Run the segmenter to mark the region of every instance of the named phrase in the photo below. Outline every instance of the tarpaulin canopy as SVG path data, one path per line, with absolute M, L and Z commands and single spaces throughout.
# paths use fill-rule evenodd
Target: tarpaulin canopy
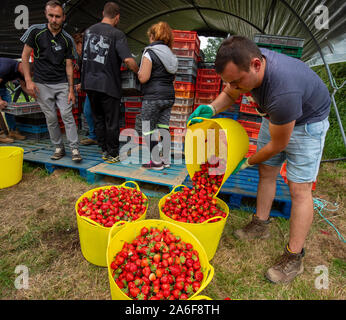
M 322 48 L 328 47 L 333 51 L 332 40 L 345 33 L 346 27 L 346 2 L 342 0 L 233 0 L 226 1 L 213 0 L 121 0 L 117 1 L 121 8 L 121 19 L 118 27 L 126 33 L 132 52 L 137 56 L 148 42 L 146 32 L 149 26 L 159 21 L 167 21 L 173 29 L 197 31 L 199 35 L 210 36 L 225 36 L 229 34 L 237 34 L 246 36 L 253 39 L 254 35 L 259 33 L 299 37 L 305 39 L 302 59 L 306 61 Z M 20 56 L 22 48 L 19 39 L 29 25 L 46 22 L 43 10 L 46 0 L 2 0 L 0 27 L 0 55 Z M 89 26 L 101 20 L 103 7 L 106 1 L 90 0 L 61 0 L 65 7 L 67 17 L 65 29 L 71 33 L 84 30 Z M 25 21 L 25 10 L 28 10 L 29 20 Z

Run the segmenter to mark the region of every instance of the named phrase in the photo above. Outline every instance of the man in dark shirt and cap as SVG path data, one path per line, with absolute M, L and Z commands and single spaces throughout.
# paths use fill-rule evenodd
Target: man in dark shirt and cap
M 0 57 L 0 110 L 3 110 L 12 99 L 10 92 L 7 90 L 6 85 L 7 82 L 19 79 L 22 89 L 27 92 L 22 63 L 19 61 L 9 58 Z M 8 136 L 4 133 L 0 134 L 0 142 L 5 143 L 11 143 L 15 140 L 23 140 L 26 138 L 16 130 L 16 125 L 15 116 L 11 114 L 5 113 L 5 117 L 9 130 Z M 0 128 L 4 131 L 5 128 Z

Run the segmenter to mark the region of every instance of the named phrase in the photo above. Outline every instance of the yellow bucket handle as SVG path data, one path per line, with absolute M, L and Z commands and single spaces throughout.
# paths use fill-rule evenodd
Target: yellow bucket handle
M 103 226 L 89 218 L 88 217 L 79 215 L 81 219 L 82 219 L 88 222 L 93 225 L 105 228 Z
M 213 278 L 214 274 L 214 270 L 213 266 L 209 264 L 207 268 L 210 270 L 208 270 L 208 274 L 206 278 L 206 279 L 201 287 L 200 286 L 201 291 L 206 288 L 206 287 L 210 282 Z
M 182 185 L 178 185 L 174 187 L 170 193 L 172 193 L 177 192 L 175 190 L 179 187 L 185 187 L 187 186 L 180 184 Z
M 224 220 L 225 218 L 221 216 L 216 216 L 209 218 L 209 219 L 204 221 L 201 223 L 199 224 L 204 224 L 208 223 L 213 220 L 215 219 L 219 219 Z
M 212 300 L 210 297 L 202 295 L 200 295 L 198 296 L 192 297 L 192 298 L 188 300 Z
M 3 159 L 12 157 L 18 155 L 18 153 L 24 153 L 24 150 L 22 148 L 18 148 L 16 149 L 11 153 L 8 155 L 1 157 Z
M 129 223 L 126 221 L 121 221 L 121 220 L 117 222 L 113 224 L 113 225 L 110 229 L 108 236 L 108 243 L 109 245 L 110 241 L 113 237 L 114 233 L 114 229 L 120 225 Z
M 121 188 L 122 186 L 126 187 L 126 184 L 130 183 L 134 184 L 136 189 L 139 191 L 140 191 L 139 185 L 135 182 L 133 181 L 125 181 L 122 185 L 121 183 Z
M 209 120 L 211 119 L 200 117 L 194 117 L 193 119 L 194 119 Z M 187 126 L 187 127 L 190 126 L 192 119 L 190 121 L 188 121 Z

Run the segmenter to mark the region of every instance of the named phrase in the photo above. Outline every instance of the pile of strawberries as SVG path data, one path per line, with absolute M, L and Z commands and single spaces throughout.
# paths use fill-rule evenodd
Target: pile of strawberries
M 224 176 L 225 168 L 225 161 L 212 158 L 206 163 L 201 165 L 201 170 L 196 171 L 192 179 L 193 188 L 191 189 L 186 187 L 179 191 L 168 196 L 164 204 L 161 209 L 163 213 L 172 219 L 180 222 L 193 223 L 201 223 L 216 216 L 226 217 L 226 213 L 221 209 L 217 203 L 217 199 L 214 197 L 221 185 Z M 216 222 L 221 219 L 214 219 L 209 222 Z
M 133 188 L 128 188 L 111 186 L 109 189 L 99 189 L 94 191 L 91 198 L 85 197 L 78 203 L 78 215 L 85 216 L 105 227 L 112 227 L 115 222 L 120 221 L 132 221 L 136 220 L 146 211 L 148 204 L 148 200 L 143 196 L 142 192 Z
M 180 237 L 176 236 L 166 227 L 161 230 L 155 227 L 148 228 L 143 227 L 137 237 L 130 243 L 125 242 L 120 252 L 118 252 L 111 263 L 112 275 L 118 287 L 129 297 L 136 300 L 186 300 L 199 290 L 204 276 L 201 270 L 198 251 L 193 248 L 192 244 L 182 241 Z

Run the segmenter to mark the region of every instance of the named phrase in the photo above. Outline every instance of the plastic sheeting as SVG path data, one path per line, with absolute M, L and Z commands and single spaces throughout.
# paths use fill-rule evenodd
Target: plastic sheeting
M 289 36 L 304 38 L 305 42 L 302 59 L 306 61 L 322 48 L 327 47 L 333 52 L 332 40 L 345 33 L 346 27 L 346 2 L 342 0 L 233 0 L 226 1 L 215 0 L 126 0 L 117 2 L 121 5 L 121 19 L 118 27 L 126 33 L 130 47 L 133 53 L 138 56 L 143 48 L 148 43 L 146 32 L 151 25 L 159 21 L 167 21 L 173 29 L 197 31 L 199 35 L 210 36 L 225 36 L 229 33 L 243 35 L 253 39 L 254 35 L 259 33 Z M 27 6 L 29 14 L 29 25 L 46 22 L 43 11 L 46 1 L 32 0 L 2 0 L 0 27 L 0 55 L 19 56 L 23 47 L 19 39 L 26 29 L 17 29 L 26 25 L 21 15 L 18 5 Z M 101 20 L 104 1 L 90 0 L 62 0 L 66 5 L 66 30 L 72 33 L 85 30 L 89 26 Z M 322 22 L 328 21 L 328 25 L 322 26 Z

